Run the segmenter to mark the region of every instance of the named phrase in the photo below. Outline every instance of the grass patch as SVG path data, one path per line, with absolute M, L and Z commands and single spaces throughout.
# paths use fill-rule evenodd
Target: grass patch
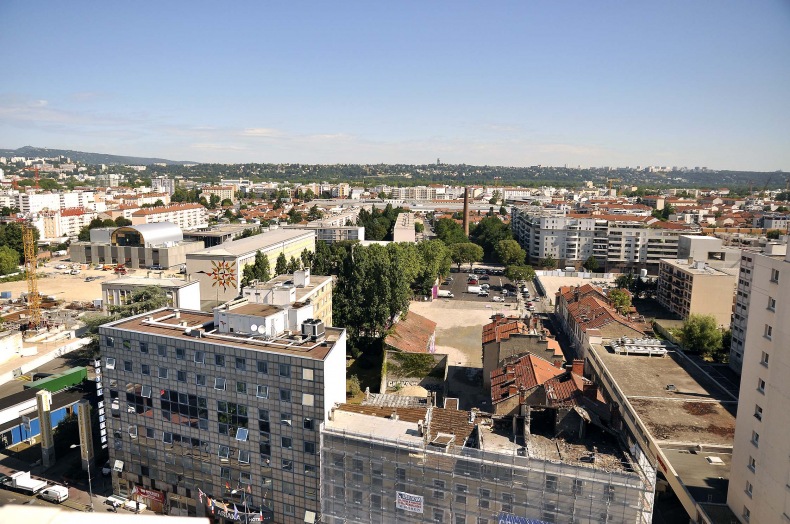
M 389 352 L 390 372 L 397 377 L 434 377 L 441 378 L 443 375 L 441 369 L 439 369 L 433 355 L 427 354 L 418 354 L 394 352 Z

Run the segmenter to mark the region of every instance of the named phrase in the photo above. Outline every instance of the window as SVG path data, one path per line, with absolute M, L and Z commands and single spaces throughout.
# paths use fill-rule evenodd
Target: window
M 259 451 L 261 455 L 263 462 L 263 466 L 270 467 L 271 445 L 267 434 L 261 435 L 261 441 L 259 445 Z
M 757 420 L 762 421 L 763 410 L 762 409 L 759 405 L 755 405 L 755 409 L 754 416 Z
M 764 380 L 760 378 L 758 380 L 758 386 L 757 388 L 758 392 L 765 394 L 765 388 L 766 384 Z
M 201 374 L 196 374 L 196 385 L 205 387 L 206 385 L 206 376 Z
M 456 494 L 455 498 L 455 502 L 461 504 L 466 504 L 467 500 L 467 498 L 465 495 L 461 494 Z
M 552 492 L 556 492 L 557 490 L 557 477 L 553 475 L 547 475 L 545 479 L 545 487 L 546 491 Z
M 130 361 L 124 361 L 124 371 L 128 372 L 132 372 L 132 362 Z
M 225 379 L 220 377 L 216 377 L 215 380 L 214 389 L 219 390 L 225 390 L 226 383 Z
M 747 467 L 753 472 L 757 471 L 756 470 L 756 460 L 754 457 L 750 456 L 749 458 L 748 465 Z
M 292 460 L 282 459 L 281 463 L 282 465 L 282 470 L 287 471 L 293 471 L 293 462 Z
M 194 355 L 194 359 L 193 359 L 195 363 L 203 364 L 205 360 L 205 353 L 202 351 L 195 351 Z
M 257 361 L 257 367 L 258 373 L 263 374 L 268 374 L 268 362 L 264 361 Z
M 291 413 L 281 413 L 280 420 L 281 425 L 293 426 L 292 425 L 292 417 Z
M 291 391 L 286 389 L 280 389 L 280 401 L 285 402 L 291 402 Z
M 760 363 L 767 368 L 769 360 L 769 355 L 767 352 L 763 351 L 762 350 Z
M 314 465 L 309 464 L 305 464 L 304 467 L 304 474 L 307 475 L 312 476 L 316 476 L 317 474 L 317 467 Z
M 240 463 L 250 464 L 250 452 L 246 450 L 239 450 L 238 459 Z
M 605 491 L 604 493 L 605 499 L 607 502 L 611 502 L 614 500 L 615 492 L 615 486 L 608 483 L 605 487 Z
M 239 441 L 247 441 L 249 432 L 247 428 L 243 428 L 241 427 L 237 429 L 235 438 Z
M 303 374 L 302 379 L 308 381 L 313 381 L 314 379 L 314 371 L 313 369 L 303 368 L 302 373 L 303 371 Z
M 163 379 L 167 379 L 168 377 L 168 369 L 163 367 L 159 367 L 158 370 L 158 377 Z
M 150 376 L 150 365 L 146 364 L 141 364 L 141 371 L 142 375 Z
M 218 457 L 221 459 L 228 459 L 229 457 L 230 450 L 229 446 L 224 445 L 220 445 L 218 451 Z
M 150 438 L 151 439 L 155 438 L 155 430 L 152 428 L 145 428 L 146 430 L 146 438 Z
M 371 506 L 375 509 L 381 509 L 381 495 L 375 494 L 371 494 L 370 496 Z
M 749 507 L 744 506 L 742 515 L 744 520 L 747 522 L 751 521 L 750 520 L 750 510 L 747 508 Z
M 268 433 L 270 432 L 270 424 L 269 411 L 264 409 L 259 409 L 259 430 Z
M 759 433 L 755 432 L 757 431 L 752 431 L 751 443 L 756 447 L 759 447 Z
M 215 354 L 215 365 L 220 367 L 224 367 L 225 365 L 225 356 L 220 354 Z
M 354 490 L 353 492 L 352 490 L 352 500 L 354 504 L 361 505 L 363 500 L 363 495 L 361 491 Z
M 230 480 L 232 477 L 231 469 L 227 467 L 221 467 L 220 472 L 220 478 L 226 480 Z
M 162 439 L 165 444 L 172 444 L 173 442 L 173 433 L 169 432 L 163 432 L 163 439 Z
M 444 520 L 444 511 L 441 509 L 434 509 L 433 512 L 433 521 L 438 523 L 442 523 Z
M 483 499 L 479 500 L 479 507 L 483 509 L 489 509 L 490 507 L 490 501 L 486 499 Z
M 236 369 L 242 371 L 246 371 L 246 358 L 236 357 L 235 360 L 235 365 Z
M 107 357 L 105 360 L 105 365 L 107 369 L 115 369 L 116 361 L 116 359 L 111 357 Z
M 107 336 L 105 340 L 106 345 L 109 347 L 114 347 L 114 337 Z
M 770 340 L 772 337 L 772 326 L 765 324 L 764 329 L 764 337 Z
M 396 468 L 396 479 L 400 481 L 405 481 L 406 479 L 406 470 L 402 468 Z
M 187 378 L 187 376 L 186 371 L 182 370 L 177 370 L 177 381 L 184 382 L 186 382 Z
M 292 438 L 283 436 L 281 438 L 281 447 L 287 449 L 292 449 Z
M 174 423 L 200 429 L 208 429 L 208 415 L 207 398 L 194 395 L 182 393 L 172 390 L 160 390 L 160 399 L 163 419 Z
M 584 481 L 580 479 L 573 479 L 572 493 L 577 496 L 582 496 L 584 493 Z
M 313 419 L 309 418 L 304 418 L 303 423 L 303 429 L 308 430 L 314 430 L 314 423 Z
M 148 347 L 147 343 L 143 342 L 140 342 L 139 345 L 141 354 L 142 353 L 148 353 Z
M 753 494 L 753 486 L 750 481 L 746 481 L 746 484 L 745 493 L 751 498 Z
M 239 428 L 248 429 L 248 410 L 246 406 L 232 402 L 218 401 L 217 406 L 218 421 L 219 433 L 225 435 L 232 436 L 237 434 Z
M 264 398 L 264 399 L 268 398 L 269 394 L 268 390 L 268 386 L 257 385 L 256 392 L 256 396 L 260 398 Z
M 132 425 L 128 426 L 128 432 L 130 437 L 134 439 L 138 437 L 138 430 L 136 425 Z
M 179 360 L 184 360 L 185 358 L 185 350 L 182 348 L 176 348 L 176 359 Z
M 304 441 L 303 445 L 304 453 L 309 454 L 315 454 L 316 452 L 316 444 L 313 442 Z
M 279 364 L 279 375 L 282 377 L 286 377 L 290 378 L 291 374 L 290 364 L 281 364 L 283 363 Z
M 295 506 L 292 505 L 284 502 L 283 507 L 283 511 L 285 515 L 295 515 Z
M 780 274 L 778 269 L 772 268 L 771 271 L 771 276 L 770 281 L 773 283 L 778 283 Z
M 775 311 L 776 305 L 776 300 L 772 297 L 769 296 L 768 299 L 768 304 L 767 309 L 771 311 Z
M 236 384 L 236 391 L 237 393 L 246 394 L 247 392 L 247 386 L 246 382 L 237 381 Z
M 314 406 L 314 396 L 313 394 L 303 393 L 302 404 L 302 405 L 307 406 Z

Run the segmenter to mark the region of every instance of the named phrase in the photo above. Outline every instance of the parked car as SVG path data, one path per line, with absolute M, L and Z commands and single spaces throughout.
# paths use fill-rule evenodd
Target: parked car
M 40 494 L 41 498 L 50 502 L 57 503 L 61 503 L 69 498 L 69 493 L 67 488 L 63 486 L 56 485 L 52 485 L 41 491 Z
M 72 269 L 70 272 L 71 275 L 77 275 L 81 273 L 82 272 L 78 269 Z
M 499 296 L 494 296 L 492 299 L 492 301 L 497 302 L 504 302 L 504 298 L 503 298 Z
M 476 285 L 478 284 L 478 280 L 476 279 L 470 279 L 466 282 L 470 285 Z
M 162 270 L 164 269 L 161 265 L 157 264 L 150 266 L 150 269 L 153 270 Z
M 490 280 L 490 279 L 489 275 L 485 274 L 483 274 L 480 278 L 480 280 Z
M 485 290 L 481 290 L 478 294 L 479 297 L 487 297 L 489 296 L 489 292 Z
M 484 290 L 488 290 L 490 289 L 490 285 L 488 284 L 483 284 L 479 287 Z
M 65 264 L 59 264 L 55 266 L 55 269 L 62 270 L 67 268 L 68 266 Z

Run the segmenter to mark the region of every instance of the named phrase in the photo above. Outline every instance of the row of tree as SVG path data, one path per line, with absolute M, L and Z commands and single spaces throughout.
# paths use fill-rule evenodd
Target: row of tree
M 357 220 L 357 225 L 365 227 L 365 239 L 378 241 L 385 240 L 391 240 L 394 226 L 398 215 L 406 210 L 401 207 L 394 207 L 388 203 L 383 210 L 377 209 L 374 205 L 370 212 L 364 209 L 361 210 Z

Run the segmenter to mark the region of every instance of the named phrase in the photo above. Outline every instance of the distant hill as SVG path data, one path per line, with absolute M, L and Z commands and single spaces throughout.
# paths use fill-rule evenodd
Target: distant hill
M 98 164 L 106 164 L 111 165 L 115 164 L 148 165 L 156 163 L 166 163 L 170 165 L 179 165 L 196 163 L 197 162 L 166 160 L 168 159 L 127 156 L 85 152 L 69 150 L 43 148 L 30 146 L 26 146 L 16 149 L 0 149 L 0 156 L 46 157 L 65 156 L 70 158 L 71 160 L 93 165 Z

